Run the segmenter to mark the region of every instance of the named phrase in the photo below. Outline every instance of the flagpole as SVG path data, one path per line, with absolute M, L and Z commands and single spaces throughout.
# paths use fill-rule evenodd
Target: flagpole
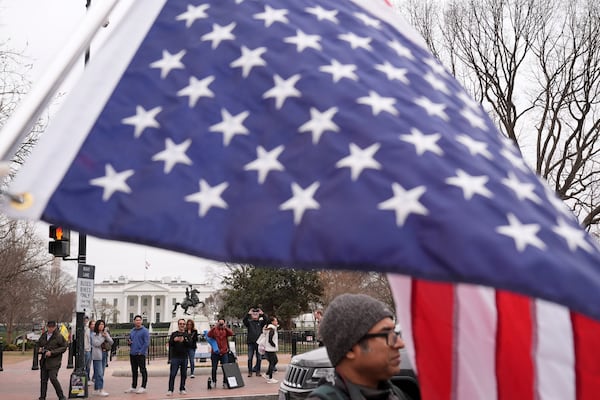
M 104 0 L 90 10 L 88 16 L 72 36 L 70 40 L 50 65 L 38 83 L 32 89 L 6 123 L 1 133 L 3 139 L 0 143 L 0 165 L 9 163 L 10 159 L 33 126 L 42 112 L 68 75 L 76 63 L 80 61 L 81 57 L 87 50 L 97 31 L 103 26 L 119 0 Z

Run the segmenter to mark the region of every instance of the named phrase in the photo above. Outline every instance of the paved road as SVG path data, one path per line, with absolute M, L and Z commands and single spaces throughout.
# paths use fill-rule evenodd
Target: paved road
M 187 394 L 182 396 L 177 392 L 171 397 L 166 396 L 168 381 L 168 372 L 169 366 L 165 359 L 152 360 L 148 368 L 149 373 L 148 390 L 147 394 L 127 394 L 123 392 L 131 386 L 129 360 L 113 360 L 105 371 L 105 390 L 110 394 L 106 399 L 132 399 L 147 400 L 170 399 L 195 399 L 226 398 L 230 400 L 276 400 L 279 384 L 269 384 L 260 376 L 247 377 L 246 357 L 241 355 L 238 361 L 244 382 L 244 387 L 232 389 L 222 388 L 220 384 L 213 390 L 207 390 L 207 380 L 210 375 L 210 362 L 198 364 L 195 371 L 196 379 L 187 378 L 186 385 Z M 4 365 L 4 369 L 0 374 L 0 400 L 33 400 L 39 398 L 39 370 L 32 370 L 32 361 L 28 360 Z M 65 355 L 59 376 L 63 389 L 67 394 L 69 378 L 73 370 L 64 368 L 67 364 Z M 278 380 L 282 379 L 290 359 L 290 355 L 280 354 L 279 358 L 278 371 L 273 377 Z M 53 400 L 57 398 L 52 385 L 49 383 L 47 400 Z M 94 386 L 90 386 L 90 399 L 100 399 L 101 397 L 91 395 Z M 217 380 L 222 383 L 222 373 L 219 368 Z M 266 369 L 268 363 L 263 359 L 262 368 Z M 179 377 L 178 376 L 174 387 L 178 389 Z

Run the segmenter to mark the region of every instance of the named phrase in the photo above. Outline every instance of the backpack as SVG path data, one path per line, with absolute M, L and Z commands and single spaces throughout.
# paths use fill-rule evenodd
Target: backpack
M 322 400 L 347 400 L 349 399 L 348 395 L 337 387 L 327 383 L 326 383 L 319 386 L 310 393 L 309 397 L 317 397 Z M 399 400 L 410 400 L 410 398 L 405 394 L 399 388 L 392 384 L 391 387 L 393 392 Z

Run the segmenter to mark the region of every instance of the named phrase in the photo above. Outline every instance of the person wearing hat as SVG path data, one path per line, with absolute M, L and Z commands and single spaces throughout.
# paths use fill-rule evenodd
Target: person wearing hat
M 56 331 L 57 325 L 55 321 L 48 321 L 46 332 L 43 333 L 38 341 L 38 352 L 41 356 L 39 367 L 41 380 L 40 393 L 39 400 L 45 400 L 47 395 L 48 379 L 52 383 L 59 400 L 65 400 L 66 398 L 63 391 L 57 376 L 60 368 L 63 354 L 67 349 L 68 344 L 64 337 Z
M 336 371 L 332 381 L 324 381 L 309 395 L 308 400 L 335 400 L 344 399 L 357 400 L 364 399 L 409 400 L 408 396 L 390 382 L 390 378 L 400 372 L 400 349 L 404 347 L 404 343 L 395 328 L 394 314 L 384 303 L 369 296 L 361 294 L 344 294 L 337 297 L 329 304 L 320 323 L 319 330 L 330 360 Z

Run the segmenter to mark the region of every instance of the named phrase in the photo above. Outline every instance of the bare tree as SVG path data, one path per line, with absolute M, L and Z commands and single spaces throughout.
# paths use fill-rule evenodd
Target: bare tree
M 336 297 L 341 294 L 348 293 L 360 293 L 369 295 L 380 300 L 394 308 L 394 303 L 390 288 L 385 274 L 372 272 L 333 270 L 324 270 L 319 272 L 319 276 L 322 283 L 324 291 L 322 298 L 322 302 L 325 307 Z
M 600 119 L 598 104 L 600 97 L 600 4 L 590 0 L 563 2 L 556 0 L 469 0 L 449 2 L 432 7 L 420 6 L 415 0 L 404 1 L 402 7 L 409 19 L 422 34 L 434 53 L 464 85 L 492 116 L 500 130 L 518 146 L 537 174 L 543 177 L 579 218 L 585 228 L 597 233 L 600 220 L 600 204 L 598 196 L 600 173 L 598 166 Z
M 38 295 L 43 305 L 39 310 L 40 315 L 44 320 L 53 319 L 59 321 L 71 321 L 75 307 L 75 285 L 73 277 L 69 274 L 63 271 L 61 267 L 61 259 L 55 258 L 50 267 L 43 270 L 41 274 L 42 281 Z

